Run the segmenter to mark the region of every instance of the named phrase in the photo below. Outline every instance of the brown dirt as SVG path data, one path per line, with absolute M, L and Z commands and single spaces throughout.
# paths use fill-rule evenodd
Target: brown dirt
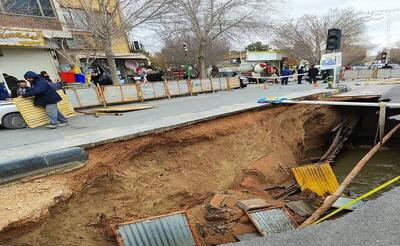
M 278 206 L 281 202 L 272 199 L 270 193 L 264 190 L 268 185 L 281 183 L 291 178 L 284 169 L 293 167 L 301 160 L 306 149 L 320 145 L 324 140 L 325 134 L 340 121 L 340 114 L 332 108 L 317 106 L 300 106 L 296 105 L 243 113 L 193 125 L 183 128 L 96 147 L 89 150 L 89 162 L 85 167 L 66 174 L 54 175 L 38 179 L 0 187 L 0 193 L 5 194 L 0 202 L 0 230 L 0 241 L 8 245 L 115 245 L 116 241 L 110 229 L 116 223 L 153 216 L 180 210 L 188 210 L 205 244 L 210 245 L 234 241 L 234 236 L 255 230 L 241 210 L 235 206 L 238 200 L 246 198 L 260 197 Z M 225 207 L 215 215 L 207 205 L 216 192 L 225 194 Z

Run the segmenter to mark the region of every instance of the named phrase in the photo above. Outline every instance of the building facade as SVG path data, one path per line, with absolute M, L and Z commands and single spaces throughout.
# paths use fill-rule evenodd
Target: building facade
M 75 60 L 78 64 L 85 62 L 85 54 L 75 38 L 80 35 L 89 35 L 82 24 L 70 12 L 74 7 L 75 11 L 79 11 L 79 0 L 0 0 L 0 71 L 13 76 L 19 79 L 23 79 L 23 75 L 26 71 L 31 70 L 36 72 L 47 71 L 53 79 L 59 78 L 59 72 L 69 66 L 72 66 L 71 62 L 71 58 Z M 112 47 L 116 60 L 121 82 L 123 83 L 127 82 L 127 76 L 134 72 L 126 65 L 131 64 L 133 59 L 139 65 L 145 65 L 147 57 L 139 53 L 131 53 L 129 49 L 129 43 L 126 36 L 123 36 L 117 40 L 113 40 Z M 54 44 L 54 40 L 66 40 L 63 47 L 70 57 L 68 59 L 60 52 L 56 51 L 61 49 Z M 101 51 L 96 53 L 95 57 L 97 63 L 104 63 L 105 58 Z

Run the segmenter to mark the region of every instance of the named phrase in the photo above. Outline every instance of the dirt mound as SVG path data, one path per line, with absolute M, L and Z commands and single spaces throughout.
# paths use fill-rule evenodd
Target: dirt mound
M 331 108 L 318 106 L 285 106 L 243 113 L 165 132 L 96 147 L 89 151 L 89 162 L 86 167 L 72 172 L 20 183 L 0 188 L 1 194 L 7 194 L 0 204 L 0 217 L 7 219 L 1 223 L 3 230 L 1 240 L 8 245 L 115 245 L 115 240 L 110 229 L 115 223 L 154 216 L 179 210 L 189 210 L 199 232 L 206 244 L 232 242 L 235 235 L 255 231 L 242 212 L 235 205 L 239 199 L 257 197 L 274 202 L 270 193 L 265 190 L 266 186 L 291 179 L 286 169 L 296 165 L 302 158 L 305 149 L 321 144 L 326 133 L 340 121 L 340 114 Z M 221 220 L 208 209 L 208 204 L 213 195 L 219 192 L 226 195 L 226 206 L 220 214 Z M 28 225 L 37 224 L 36 228 L 21 234 L 23 228 L 29 221 Z

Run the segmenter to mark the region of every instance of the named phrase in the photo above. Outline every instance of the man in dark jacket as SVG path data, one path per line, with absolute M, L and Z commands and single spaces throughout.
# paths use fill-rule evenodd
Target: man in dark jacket
M 50 120 L 50 125 L 45 126 L 50 129 L 54 129 L 58 126 L 63 126 L 67 125 L 67 120 L 63 114 L 59 111 L 57 107 L 57 103 L 62 100 L 54 88 L 50 85 L 46 79 L 31 71 L 25 72 L 24 78 L 31 83 L 31 88 L 27 88 L 25 94 L 22 96 L 26 97 L 35 96 L 34 103 L 37 106 L 45 108 L 47 114 Z M 60 124 L 57 124 L 59 120 Z
M 302 84 L 302 80 L 304 75 L 304 67 L 300 67 L 297 72 L 298 74 L 297 78 L 298 80 L 298 84 Z
M 316 69 L 314 65 L 311 65 L 311 67 L 308 71 L 308 75 L 310 84 L 313 83 L 315 84 L 317 81 L 317 77 L 319 73 L 319 71 L 317 67 Z
M 0 100 L 5 100 L 9 98 L 10 96 L 4 84 L 0 82 Z

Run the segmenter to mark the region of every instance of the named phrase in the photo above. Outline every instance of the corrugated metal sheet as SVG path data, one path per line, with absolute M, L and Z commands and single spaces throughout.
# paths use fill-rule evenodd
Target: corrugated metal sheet
M 282 209 L 276 208 L 278 209 L 264 210 L 260 210 L 252 212 L 247 212 L 251 220 L 255 225 L 261 234 L 265 236 L 283 232 L 295 229 L 296 226 L 289 216 Z
M 168 215 L 130 223 L 128 224 L 122 224 L 118 226 L 117 231 L 122 240 L 122 245 L 127 246 L 162 246 L 166 245 L 171 246 L 192 246 L 197 244 L 185 213 L 182 212 Z
M 13 103 L 15 104 L 28 126 L 32 128 L 44 125 L 49 123 L 49 119 L 46 113 L 44 108 L 35 106 L 33 97 L 29 98 L 18 97 L 13 99 Z M 58 93 L 61 96 L 62 100 L 57 104 L 59 109 L 66 117 L 70 117 L 75 115 L 75 112 L 67 97 L 63 92 L 59 90 Z
M 339 186 L 338 182 L 334 173 L 330 165 L 328 164 L 322 164 L 320 165 L 309 165 L 293 168 L 291 169 L 294 175 L 297 182 L 302 190 L 308 189 L 316 193 L 321 196 L 325 196 L 327 194 L 332 194 L 336 191 Z

